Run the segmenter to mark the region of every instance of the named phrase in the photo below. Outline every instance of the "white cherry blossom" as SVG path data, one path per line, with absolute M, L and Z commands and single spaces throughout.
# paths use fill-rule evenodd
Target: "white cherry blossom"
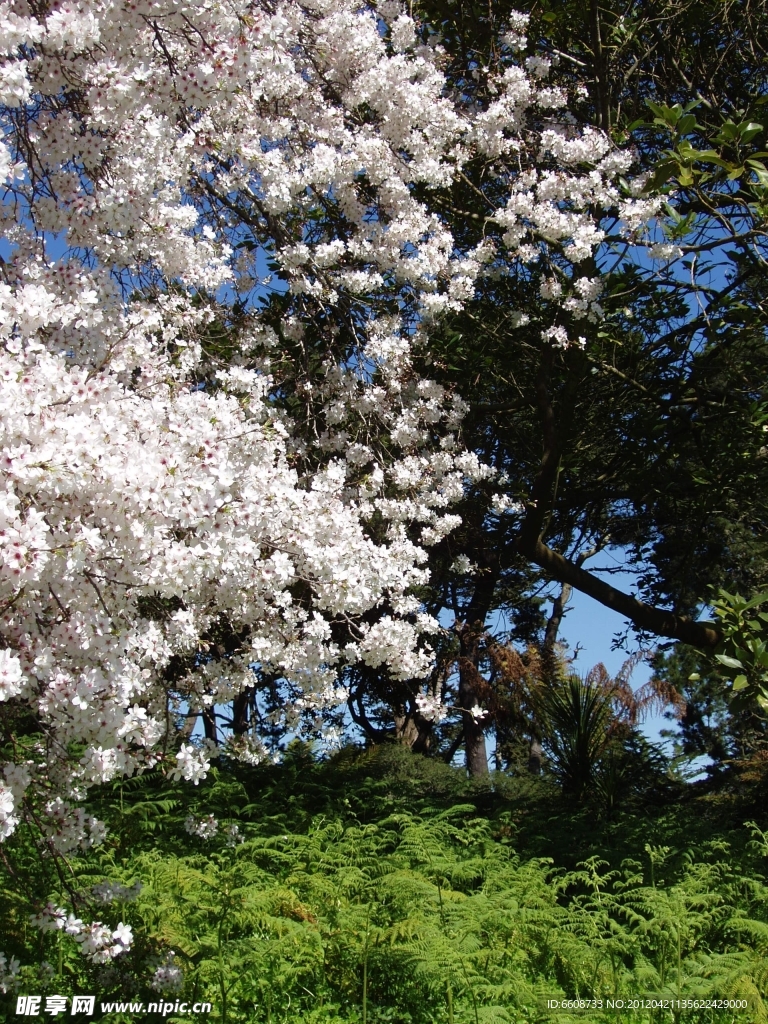
M 162 993 L 180 992 L 183 987 L 184 977 L 183 971 L 176 961 L 176 955 L 174 950 L 170 950 L 164 960 L 155 970 L 149 983 L 151 988 Z
M 18 983 L 18 978 L 21 967 L 20 961 L 14 956 L 9 957 L 4 953 L 0 951 L 0 991 L 4 994 L 14 990 Z
M 287 716 L 345 699 L 335 684 L 341 669 L 356 658 L 403 681 L 424 679 L 432 660 L 428 637 L 439 625 L 420 613 L 412 591 L 427 580 L 425 547 L 438 543 L 460 522 L 449 507 L 491 472 L 458 440 L 465 402 L 417 373 L 434 319 L 463 305 L 482 276 L 556 250 L 562 274 L 544 289 L 555 320 L 540 324 L 543 341 L 561 347 L 585 343 L 558 319 L 600 320 L 599 284 L 577 269 L 605 240 L 600 211 L 614 211 L 636 236 L 659 204 L 622 194 L 617 181 L 632 163 L 599 132 L 574 123 L 563 91 L 548 84 L 549 62 L 521 57 L 527 18 L 514 12 L 499 36 L 499 64 L 486 72 L 487 103 L 448 88 L 439 45 L 424 44 L 415 21 L 395 2 L 373 7 L 346 0 L 204 2 L 89 0 L 34 7 L 23 0 L 0 3 L 0 170 L 6 191 L 0 213 L 8 246 L 0 292 L 0 701 L 26 707 L 47 736 L 21 774 L 0 784 L 0 839 L 14 832 L 24 800 L 34 800 L 49 852 L 86 848 L 103 840 L 104 827 L 77 806 L 88 787 L 163 764 L 173 777 L 199 783 L 210 767 L 210 751 L 179 740 L 169 726 L 184 707 L 193 713 L 230 700 L 254 682 L 254 668 L 285 680 L 294 699 Z M 461 246 L 431 196 L 478 157 L 499 162 L 497 206 L 488 216 L 489 237 Z M 91 959 L 111 958 L 130 946 L 130 935 L 95 924 L 77 933 Z M 215 637 L 226 630 L 233 649 L 219 657 Z M 285 302 L 282 315 L 269 317 L 269 295 Z

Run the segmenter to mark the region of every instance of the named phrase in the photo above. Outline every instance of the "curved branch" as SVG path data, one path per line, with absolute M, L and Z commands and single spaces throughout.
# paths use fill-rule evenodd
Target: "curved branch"
M 555 579 L 586 594 L 605 606 L 623 615 L 640 628 L 654 634 L 683 642 L 699 648 L 713 648 L 723 639 L 717 626 L 709 622 L 698 622 L 670 611 L 646 604 L 634 597 L 619 590 L 568 560 L 537 538 L 532 544 L 518 546 L 518 550 Z

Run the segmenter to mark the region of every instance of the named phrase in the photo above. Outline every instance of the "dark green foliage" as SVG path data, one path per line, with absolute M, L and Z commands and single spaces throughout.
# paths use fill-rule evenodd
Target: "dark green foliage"
M 631 134 L 643 164 L 673 177 L 664 227 L 669 239 L 688 247 L 686 265 L 675 272 L 626 259 L 622 245 L 603 259 L 605 321 L 594 328 L 582 325 L 587 350 L 550 359 L 539 330 L 559 313 L 540 297 L 540 278 L 570 272 L 551 253 L 543 264 L 513 265 L 481 286 L 472 302 L 432 333 L 429 352 L 437 379 L 463 390 L 472 405 L 463 427 L 466 443 L 508 476 L 510 497 L 529 507 L 543 508 L 535 483 L 546 483 L 546 509 L 538 533 L 548 547 L 588 570 L 592 553 L 608 545 L 624 549 L 637 569 L 639 591 L 647 602 L 690 615 L 699 607 L 712 583 L 754 593 L 768 578 L 765 524 L 768 481 L 762 431 L 766 372 L 765 278 L 760 261 L 744 240 L 764 236 L 765 190 L 756 160 L 765 148 L 766 4 L 680 0 L 670 3 L 576 3 L 570 0 L 514 5 L 531 12 L 529 53 L 540 47 L 565 56 L 552 74 L 568 85 L 576 77 L 588 83 L 590 94 L 581 113 L 625 143 Z M 533 559 L 516 520 L 487 514 L 488 503 L 480 488 L 466 500 L 463 526 L 432 557 L 434 599 L 455 610 L 461 622 L 483 604 L 514 613 L 524 595 L 541 594 L 537 566 L 563 583 L 562 567 Z M 416 8 L 440 33 L 456 88 L 471 89 L 466 67 L 492 65 L 496 55 L 491 39 L 512 5 L 424 1 Z M 492 230 L 483 218 L 500 185 L 492 167 L 472 167 L 446 200 L 453 230 L 467 243 Z M 457 583 L 448 569 L 460 549 L 484 571 L 476 590 L 493 577 L 495 592 L 489 601 L 472 600 L 474 579 Z M 542 476 L 542 454 L 556 467 L 551 481 Z M 638 627 L 667 635 L 662 618 Z M 536 641 L 536 621 L 529 621 L 525 642 Z M 578 272 L 596 273 L 598 267 L 586 264 Z M 552 423 L 549 437 L 541 433 L 544 421 Z M 698 157 L 714 153 L 709 165 Z
M 685 701 L 685 711 L 673 730 L 668 730 L 666 734 L 675 741 L 679 753 L 692 758 L 706 756 L 718 767 L 731 758 L 748 754 L 756 738 L 752 722 L 746 722 L 730 708 L 727 700 L 726 683 L 711 658 L 705 658 L 689 647 L 678 645 L 667 651 L 658 653 L 653 659 L 653 668 L 656 676 L 675 688 Z
M 686 700 L 686 709 L 680 725 L 679 743 L 684 754 L 707 754 L 716 766 L 729 759 L 750 757 L 768 751 L 768 658 L 766 594 L 759 594 L 748 600 L 720 589 L 711 601 L 723 637 L 717 648 L 706 655 L 686 647 L 675 648 L 670 653 L 657 655 L 655 662 L 656 674 L 666 685 L 675 687 Z
M 768 891 L 764 877 L 768 846 L 762 833 L 714 817 L 708 803 L 598 820 L 588 807 L 574 807 L 544 780 L 469 780 L 465 773 L 394 747 L 343 752 L 330 763 L 317 763 L 306 747 L 294 746 L 282 765 L 250 769 L 223 767 L 195 792 L 150 775 L 106 788 L 93 806 L 111 825 L 106 847 L 69 861 L 62 876 L 35 857 L 29 833 L 12 837 L 2 878 L 3 945 L 25 963 L 22 992 L 95 992 L 98 999 L 157 1000 L 148 983 L 154 964 L 172 948 L 186 975 L 183 998 L 212 1001 L 211 1023 L 422 1024 L 615 1020 L 615 1016 L 596 1011 L 576 1017 L 548 1013 L 543 1002 L 551 997 L 663 994 L 668 998 L 744 997 L 752 1008 L 738 1020 L 763 1021 L 768 997 Z M 129 921 L 138 939 L 111 974 L 88 966 L 68 936 L 38 933 L 25 922 L 47 897 L 66 903 L 68 890 L 84 920 Z M 137 901 L 96 907 L 88 892 L 102 878 L 145 885 Z M 184 818 L 214 813 L 220 823 L 217 835 L 206 841 L 184 831 Z M 680 1013 L 673 1019 L 685 1021 L 731 1020 L 708 1012 Z M 671 1021 L 674 1017 L 641 1012 L 620 1018 L 632 1022 Z M 46 983 L 38 972 L 44 958 L 54 966 L 55 977 Z M 244 841 L 227 839 L 226 826 L 237 823 Z M 166 1021 L 195 1020 L 170 1013 Z

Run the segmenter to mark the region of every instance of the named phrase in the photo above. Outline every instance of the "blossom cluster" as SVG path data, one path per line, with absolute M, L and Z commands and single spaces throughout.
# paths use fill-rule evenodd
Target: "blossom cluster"
M 19 822 L 19 818 L 16 812 L 16 806 L 13 793 L 5 784 L 0 783 L 0 839 L 5 839 L 14 831 Z
M 20 970 L 20 961 L 14 956 L 8 957 L 0 950 L 0 992 L 6 994 L 15 988 L 18 982 L 18 977 Z
M 438 696 L 431 694 L 418 693 L 415 698 L 416 706 L 420 715 L 428 721 L 437 723 L 443 720 L 446 716 L 448 709 L 443 704 Z
M 184 825 L 185 829 L 189 834 L 197 836 L 203 839 L 209 839 L 214 837 L 218 831 L 218 822 L 213 814 L 197 819 L 191 815 L 186 818 Z
M 489 712 L 476 703 L 469 709 L 464 709 L 444 704 L 440 696 L 432 693 L 418 693 L 415 698 L 415 703 L 419 714 L 429 722 L 438 723 L 444 719 L 450 711 L 465 711 L 475 723 L 481 723 L 489 717 Z
M 101 965 L 129 951 L 133 942 L 132 927 L 122 922 L 114 929 L 97 920 L 87 925 L 79 918 L 50 901 L 38 914 L 30 916 L 30 924 L 44 932 L 62 931 L 73 937 L 79 945 L 81 953 L 93 963 Z
M 142 883 L 138 881 L 129 887 L 109 880 L 105 880 L 94 885 L 91 890 L 93 897 L 99 902 L 106 904 L 114 902 L 133 902 L 138 898 L 143 888 Z
M 186 832 L 205 840 L 213 839 L 219 832 L 220 823 L 212 813 L 199 819 L 190 814 L 185 820 L 184 825 Z M 240 827 L 235 823 L 230 823 L 222 828 L 222 834 L 225 838 L 226 847 L 234 848 L 244 842 L 245 837 L 241 834 Z
M 601 133 L 574 123 L 565 91 L 548 83 L 551 61 L 522 59 L 526 18 L 514 13 L 500 37 L 502 59 L 487 74 L 485 103 L 448 88 L 439 47 L 396 2 L 375 9 L 352 0 L 231 1 L 93 0 L 34 6 L 23 0 L 0 2 L 0 167 L 6 194 L 0 213 L 9 250 L 0 289 L 0 701 L 28 708 L 50 739 L 0 787 L 0 839 L 10 835 L 31 799 L 51 845 L 62 852 L 100 842 L 104 828 L 76 806 L 87 788 L 164 763 L 175 777 L 198 783 L 210 767 L 208 752 L 169 733 L 175 711 L 228 702 L 253 683 L 255 668 L 288 682 L 296 709 L 314 709 L 328 700 L 341 669 L 357 661 L 408 681 L 426 676 L 437 622 L 422 613 L 413 589 L 427 581 L 425 548 L 441 541 L 460 522 L 450 507 L 491 471 L 459 443 L 464 401 L 415 371 L 434 318 L 472 298 L 477 281 L 514 261 L 533 262 L 555 246 L 562 261 L 544 296 L 557 307 L 543 337 L 558 347 L 582 343 L 557 318 L 593 322 L 601 318 L 599 282 L 575 268 L 604 242 L 598 211 L 611 209 L 635 232 L 655 208 L 618 188 L 632 161 Z M 498 186 L 487 238 L 460 245 L 430 195 L 449 187 L 477 155 L 498 162 Z M 78 932 L 93 958 L 128 946 L 96 924 Z M 214 637 L 225 629 L 237 642 L 220 657 Z M 269 294 L 281 296 L 280 317 L 269 317 Z M 215 347 L 225 335 L 226 359 Z
M 156 991 L 163 993 L 179 992 L 183 987 L 184 977 L 183 972 L 176 962 L 176 956 L 174 951 L 170 950 L 163 961 L 158 965 L 153 974 L 149 986 Z

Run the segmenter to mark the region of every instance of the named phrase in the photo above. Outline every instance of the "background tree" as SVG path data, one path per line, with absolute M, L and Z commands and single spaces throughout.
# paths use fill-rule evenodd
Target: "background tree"
M 430 362 L 447 387 L 463 387 L 471 402 L 462 437 L 507 480 L 507 507 L 492 506 L 488 489 L 472 490 L 461 512 L 473 530 L 448 539 L 433 553 L 431 610 L 451 609 L 465 667 L 458 684 L 459 702 L 468 708 L 477 703 L 482 646 L 477 641 L 496 612 L 513 620 L 548 580 L 581 590 L 627 617 L 642 634 L 670 637 L 709 648 L 719 642 L 718 630 L 694 621 L 711 584 L 734 578 L 746 593 L 760 587 L 766 576 L 766 479 L 762 436 L 765 369 L 764 180 L 761 82 L 766 79 L 764 6 L 728 7 L 721 22 L 707 5 L 632 6 L 547 4 L 531 9 L 530 52 L 561 60 L 550 76 L 555 83 L 589 72 L 583 115 L 618 138 L 632 137 L 640 160 L 667 194 L 654 257 L 647 259 L 608 233 L 597 262 L 583 268 L 598 280 L 600 314 L 590 315 L 590 299 L 576 290 L 573 273 L 552 247 L 532 261 L 501 266 L 479 284 L 473 300 L 430 333 Z M 508 9 L 459 3 L 420 6 L 426 25 L 440 28 L 449 77 L 480 104 L 491 102 L 482 85 L 482 70 L 496 59 L 492 33 Z M 491 213 L 500 178 L 498 162 L 479 160 L 467 166 L 443 201 L 443 216 L 468 243 L 494 231 Z M 588 571 L 590 557 L 606 547 L 620 547 L 637 575 L 641 601 Z M 553 319 L 586 339 L 584 349 L 554 350 L 541 339 L 542 326 Z M 468 764 L 483 766 L 482 734 L 467 720 Z M 455 578 L 459 537 L 468 562 L 478 568 L 460 585 Z

